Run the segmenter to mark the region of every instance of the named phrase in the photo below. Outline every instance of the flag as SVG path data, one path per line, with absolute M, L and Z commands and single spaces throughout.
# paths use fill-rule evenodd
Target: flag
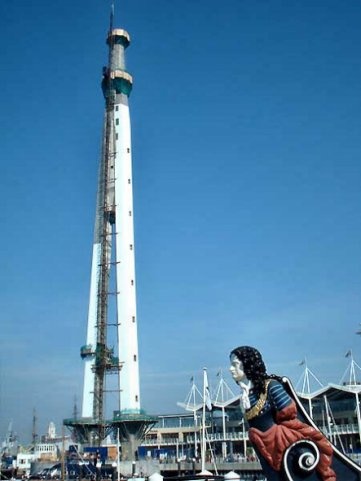
M 212 410 L 212 405 L 208 382 L 207 371 L 208 370 L 204 369 L 204 402 L 208 410 Z
M 221 376 L 222 370 L 219 370 L 216 375 L 217 377 Z
M 190 379 L 190 382 L 193 383 L 194 379 L 193 375 Z
M 352 353 L 350 349 L 345 355 L 346 358 L 351 356 Z
M 305 360 L 302 360 L 299 364 L 299 366 L 305 365 Z

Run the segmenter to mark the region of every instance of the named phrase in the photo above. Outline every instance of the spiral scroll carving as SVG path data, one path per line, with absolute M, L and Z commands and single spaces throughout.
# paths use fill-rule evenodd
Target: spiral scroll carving
M 320 453 L 318 448 L 315 443 L 309 440 L 301 440 L 294 443 L 285 451 L 283 459 L 283 466 L 286 476 L 287 481 L 294 481 L 300 478 L 306 479 L 316 468 L 320 459 Z

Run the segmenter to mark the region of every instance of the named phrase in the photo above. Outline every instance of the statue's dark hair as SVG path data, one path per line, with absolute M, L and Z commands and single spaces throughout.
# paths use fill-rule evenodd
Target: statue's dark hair
M 232 350 L 230 354 L 230 358 L 233 355 L 237 357 L 242 363 L 244 372 L 248 380 L 252 381 L 254 392 L 259 395 L 265 391 L 265 380 L 270 378 L 280 380 L 279 376 L 271 375 L 267 374 L 267 370 L 261 355 L 259 351 L 255 348 L 248 346 L 241 346 Z

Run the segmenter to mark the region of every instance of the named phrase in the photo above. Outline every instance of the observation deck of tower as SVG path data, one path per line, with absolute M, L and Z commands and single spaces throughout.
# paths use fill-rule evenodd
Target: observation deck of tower
M 113 5 L 107 39 L 108 49 L 108 64 L 103 70 L 102 89 L 105 101 L 102 149 L 99 171 L 91 273 L 86 344 L 81 347 L 81 356 L 84 361 L 84 376 L 82 410 L 81 419 L 64 419 L 64 424 L 73 431 L 79 441 L 98 445 L 115 428 L 124 444 L 131 443 L 130 453 L 134 453 L 136 441 L 142 438 L 148 427 L 155 423 L 155 419 L 145 414 L 140 407 L 140 393 L 136 301 L 135 262 L 133 207 L 133 193 L 131 131 L 128 101 L 133 82 L 132 77 L 126 70 L 125 51 L 130 43 L 130 36 L 125 30 L 113 28 L 114 8 Z M 109 373 L 118 377 L 117 395 L 118 399 L 112 420 L 105 420 L 106 377 Z M 116 328 L 117 344 L 115 348 L 108 348 L 108 329 L 111 325 Z M 115 323 L 109 323 L 109 296 L 115 296 Z M 115 278 L 113 291 L 109 282 Z

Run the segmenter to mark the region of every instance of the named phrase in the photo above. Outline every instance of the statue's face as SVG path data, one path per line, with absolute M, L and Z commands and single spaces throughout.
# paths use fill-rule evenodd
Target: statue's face
M 243 364 L 236 355 L 232 354 L 231 359 L 230 371 L 233 378 L 237 383 L 241 381 L 246 379 L 246 377 L 243 368 Z

